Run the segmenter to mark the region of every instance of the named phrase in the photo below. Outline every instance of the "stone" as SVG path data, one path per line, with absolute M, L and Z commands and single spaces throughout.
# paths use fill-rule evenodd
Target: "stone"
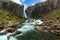
M 8 27 L 7 32 L 13 33 L 15 30 L 14 28 L 9 28 Z
M 16 31 L 15 34 L 20 34 L 21 32 L 20 31 Z
M 36 26 L 35 29 L 37 32 L 42 32 L 43 30 L 38 26 Z
M 14 25 L 16 26 L 20 25 L 20 22 L 15 22 Z
M 4 29 L 3 25 L 1 28 L 0 26 L 0 31 Z

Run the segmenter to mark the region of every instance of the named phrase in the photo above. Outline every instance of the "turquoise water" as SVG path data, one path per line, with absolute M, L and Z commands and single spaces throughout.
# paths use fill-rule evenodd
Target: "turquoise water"
M 18 36 L 17 39 L 20 40 L 60 40 L 60 36 L 55 35 L 50 33 L 42 32 L 39 33 L 35 31 L 29 31 L 31 32 L 26 32 L 28 33 L 22 36 Z
M 40 21 L 39 23 L 38 20 L 36 24 L 36 20 L 35 22 L 30 22 L 26 23 L 28 22 L 22 23 L 21 27 L 22 25 L 22 27 L 17 29 L 17 31 L 23 32 L 22 33 L 17 35 L 16 33 L 16 36 L 10 36 L 9 39 L 10 40 L 60 40 L 60 36 L 55 35 L 48 32 L 37 32 L 34 30 L 35 26 L 41 24 L 43 22 Z M 8 40 L 8 36 L 11 35 L 11 34 L 15 34 L 15 32 L 13 33 L 8 33 L 5 35 L 0 35 L 0 40 Z

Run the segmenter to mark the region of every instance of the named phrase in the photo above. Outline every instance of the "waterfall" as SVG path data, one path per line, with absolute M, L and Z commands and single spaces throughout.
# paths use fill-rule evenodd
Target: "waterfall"
M 27 7 L 25 3 L 21 0 L 20 0 L 22 4 L 23 5 L 24 5 L 23 13 L 23 17 L 27 18 L 27 15 L 25 11 Z
M 27 15 L 25 11 L 25 5 L 24 7 L 24 17 L 27 18 Z

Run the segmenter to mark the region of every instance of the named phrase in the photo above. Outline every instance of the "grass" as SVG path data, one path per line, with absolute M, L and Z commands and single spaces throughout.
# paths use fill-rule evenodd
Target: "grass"
M 2 23 L 15 22 L 15 21 L 23 22 L 26 19 L 22 17 L 21 18 L 19 18 L 16 16 L 13 13 L 5 10 L 0 9 L 0 20 Z M 10 13 L 10 14 L 9 14 Z M 13 15 L 12 14 L 13 14 Z M 10 16 L 9 15 L 10 15 Z
M 51 15 L 56 18 L 60 18 L 60 9 L 56 9 L 58 10 L 54 10 Z

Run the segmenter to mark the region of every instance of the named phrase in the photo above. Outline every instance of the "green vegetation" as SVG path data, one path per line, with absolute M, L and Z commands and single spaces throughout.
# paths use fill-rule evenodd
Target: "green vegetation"
M 11 12 L 4 10 L 1 9 L 0 12 L 0 21 L 3 23 L 13 22 L 18 21 L 18 22 L 22 22 L 26 19 L 25 18 L 21 18 L 23 17 L 19 18 L 16 16 Z
M 53 16 L 56 18 L 60 18 L 60 9 L 56 9 L 58 10 L 54 10 L 52 13 L 52 17 Z

